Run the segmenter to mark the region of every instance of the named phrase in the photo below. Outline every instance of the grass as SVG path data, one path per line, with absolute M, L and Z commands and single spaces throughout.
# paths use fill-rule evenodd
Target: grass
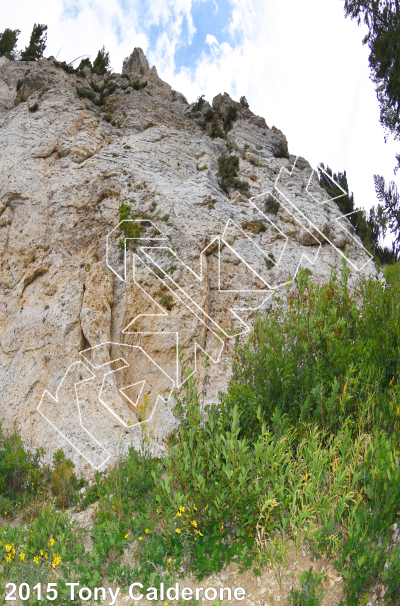
M 384 584 L 386 604 L 397 604 L 400 588 L 400 546 L 392 543 L 392 528 L 400 522 L 400 410 L 399 406 L 400 296 L 399 264 L 388 269 L 386 286 L 374 278 L 360 279 L 355 292 L 348 290 L 348 270 L 344 267 L 341 276 L 333 273 L 328 285 L 316 286 L 302 270 L 286 295 L 286 312 L 276 298 L 272 312 L 259 316 L 249 340 L 235 345 L 232 375 L 227 388 L 215 406 L 203 410 L 209 360 L 205 359 L 206 379 L 201 383 L 192 377 L 179 352 L 186 379 L 184 396 L 177 398 L 174 413 L 180 424 L 169 437 L 163 459 L 150 456 L 147 429 L 143 426 L 141 452 L 131 448 L 127 457 L 104 473 L 96 473 L 90 486 L 77 478 L 72 465 L 59 450 L 49 467 L 43 464 L 44 451 L 34 451 L 14 432 L 9 435 L 0 432 L 0 479 L 1 509 L 7 512 L 0 545 L 0 585 L 10 578 L 32 584 L 57 582 L 59 594 L 54 604 L 71 603 L 65 591 L 65 582 L 79 582 L 91 588 L 113 582 L 125 588 L 138 579 L 146 588 L 172 582 L 187 569 L 199 579 L 235 561 L 241 570 L 252 567 L 256 575 L 264 565 L 284 568 L 289 538 L 298 550 L 307 545 L 317 558 L 325 554 L 343 577 L 347 606 L 367 603 L 377 582 Z M 311 569 L 300 574 L 300 590 L 293 589 L 288 599 L 293 606 L 319 606 L 322 598 L 322 576 Z M 91 545 L 86 554 L 84 544 L 89 532 L 73 526 L 65 510 L 71 507 L 92 511 Z M 135 554 L 131 567 L 123 563 L 122 555 L 130 550 Z M 10 519 L 19 515 L 27 522 L 10 526 Z M 120 206 L 120 215 L 131 216 L 130 206 Z M 26 604 L 36 604 L 35 595 Z M 146 401 L 140 416 L 145 418 Z

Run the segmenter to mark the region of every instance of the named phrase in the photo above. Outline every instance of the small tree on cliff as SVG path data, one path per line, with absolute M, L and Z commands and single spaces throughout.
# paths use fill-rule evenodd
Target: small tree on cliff
M 93 70 L 99 75 L 103 75 L 107 72 L 109 65 L 110 61 L 109 57 L 109 53 L 105 51 L 104 45 L 101 50 L 99 50 L 95 60 L 93 64 Z
M 15 60 L 18 54 L 16 50 L 16 46 L 18 37 L 20 33 L 20 30 L 13 30 L 6 28 L 4 32 L 0 33 L 0 56 L 4 56 L 11 60 Z
M 44 51 L 46 47 L 47 35 L 47 25 L 41 24 L 35 24 L 32 31 L 29 44 L 21 54 L 21 59 L 24 61 L 36 61 L 40 60 L 43 56 Z

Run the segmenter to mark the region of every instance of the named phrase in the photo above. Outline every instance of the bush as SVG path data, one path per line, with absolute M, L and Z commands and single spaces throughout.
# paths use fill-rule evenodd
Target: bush
M 269 194 L 265 203 L 265 211 L 272 214 L 276 215 L 278 212 L 280 208 L 280 204 L 278 200 L 271 194 Z
M 17 40 L 21 30 L 13 30 L 6 28 L 0 35 L 0 56 L 5 56 L 10 60 L 14 60 L 18 57 L 18 53 L 16 49 Z
M 242 106 L 246 109 L 249 109 L 249 104 L 245 96 L 241 96 L 239 101 Z
M 242 426 L 243 435 L 253 436 L 259 426 L 257 416 L 259 408 L 262 419 L 270 426 L 274 418 L 286 418 L 300 429 L 305 423 L 314 422 L 334 433 L 347 419 L 355 432 L 369 430 L 378 425 L 391 434 L 400 426 L 395 402 L 399 395 L 400 347 L 400 333 L 398 321 L 400 314 L 399 284 L 385 284 L 376 279 L 361 278 L 354 293 L 348 289 L 349 269 L 344 265 L 341 277 L 334 271 L 328 284 L 321 286 L 313 285 L 304 270 L 300 271 L 294 284 L 287 291 L 288 310 L 281 314 L 278 307 L 256 319 L 254 329 L 247 343 L 237 344 L 233 365 L 233 375 L 226 394 L 220 397 L 227 414 L 237 403 L 243 411 Z
M 226 131 L 230 130 L 232 126 L 232 122 L 236 119 L 238 115 L 238 111 L 236 106 L 232 105 L 229 105 L 228 110 L 223 123 L 224 130 Z
M 218 122 L 216 119 L 211 123 L 210 134 L 211 138 L 215 139 L 216 138 L 225 138 L 225 134 L 224 133 L 220 127 Z
M 76 89 L 78 97 L 81 98 L 87 98 L 91 100 L 92 102 L 95 98 L 95 94 L 92 90 L 84 88 L 78 87 Z
M 301 591 L 291 589 L 289 601 L 293 606 L 319 606 L 323 599 L 324 593 L 321 584 L 322 580 L 326 576 L 322 573 L 318 573 L 314 576 L 312 566 L 309 571 L 305 571 L 300 574 L 299 578 L 301 586 Z
M 147 80 L 141 83 L 139 79 L 134 79 L 131 83 L 132 88 L 135 90 L 142 90 L 147 86 L 148 82 Z
M 77 498 L 76 499 L 77 490 L 83 486 L 83 483 L 78 481 L 74 472 L 75 465 L 70 460 L 65 458 L 64 452 L 60 449 L 55 454 L 53 458 L 53 468 L 51 474 L 51 488 L 52 492 L 57 498 L 57 506 L 64 509 L 72 505 L 76 502 Z
M 221 186 L 224 191 L 228 192 L 228 186 L 239 190 L 243 192 L 247 192 L 249 188 L 249 184 L 247 182 L 237 179 L 237 174 L 239 166 L 239 158 L 236 156 L 221 156 L 218 160 L 219 166 L 219 170 L 217 174 L 221 177 Z
M 78 72 L 83 72 L 83 70 L 86 66 L 87 67 L 90 69 L 92 69 L 92 64 L 89 58 L 88 57 L 81 60 L 77 69 Z
M 173 306 L 173 297 L 170 295 L 163 295 L 160 300 L 161 305 L 165 307 L 168 311 L 171 311 Z M 164 272 L 162 277 L 164 277 Z
M 37 102 L 36 101 L 33 105 L 29 106 L 29 112 L 32 112 L 33 113 L 37 111 L 39 107 L 39 103 Z
M 190 113 L 195 113 L 200 112 L 203 107 L 203 106 L 205 102 L 205 98 L 204 100 L 205 95 L 204 94 L 200 96 L 199 96 L 196 101 L 192 106 L 190 111 L 192 112 Z
M 48 476 L 48 469 L 43 463 L 43 457 L 45 453 L 43 449 L 36 449 L 33 453 L 25 449 L 21 437 L 15 432 L 5 436 L 0 425 L 0 493 L 3 499 L 2 510 L 6 504 L 13 502 L 21 503 L 23 499 L 36 493 Z
M 47 25 L 41 24 L 35 24 L 32 31 L 29 44 L 21 54 L 21 59 L 24 61 L 36 61 L 40 60 L 43 56 L 44 51 L 46 47 L 47 35 Z

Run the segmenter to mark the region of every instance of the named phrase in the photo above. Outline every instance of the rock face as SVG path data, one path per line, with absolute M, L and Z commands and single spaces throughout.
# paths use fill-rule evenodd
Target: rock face
M 223 389 L 229 375 L 229 337 L 243 332 L 253 317 L 253 308 L 268 309 L 272 290 L 293 279 L 300 264 L 308 268 L 317 283 L 328 279 L 332 268 L 340 269 L 342 256 L 346 254 L 354 271 L 373 272 L 369 257 L 334 201 L 328 199 L 308 161 L 289 154 L 285 135 L 225 94 L 216 96 L 211 106 L 203 101 L 189 107 L 185 98 L 160 79 L 139 48 L 124 63 L 122 75 L 70 74 L 52 60 L 25 62 L 0 61 L 0 423 L 30 436 L 33 446 L 43 446 L 49 454 L 62 447 L 84 473 L 109 464 L 132 443 L 137 448 L 146 432 L 154 449 L 162 450 L 164 441 L 174 425 L 172 392 L 180 389 L 183 373 L 177 361 L 176 348 L 181 347 L 187 363 L 205 382 L 208 400 L 215 401 L 219 389 Z M 221 156 L 235 156 L 240 160 L 232 180 L 218 174 Z M 210 353 L 212 363 L 205 369 L 203 351 Z M 120 203 L 128 205 L 120 227 Z

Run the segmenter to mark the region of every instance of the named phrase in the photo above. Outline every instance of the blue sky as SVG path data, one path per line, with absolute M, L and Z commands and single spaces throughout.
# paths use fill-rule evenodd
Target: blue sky
M 93 57 L 104 44 L 109 52 L 114 70 L 120 72 L 123 60 L 137 45 L 144 49 L 151 65 L 155 64 L 160 76 L 192 101 L 203 93 L 210 102 L 217 93 L 226 91 L 235 98 L 245 94 L 252 110 L 265 118 L 268 125 L 280 128 L 288 138 L 290 152 L 304 156 L 315 165 L 319 160 L 328 163 L 336 170 L 347 169 L 350 187 L 354 191 L 356 204 L 368 208 L 376 203 L 373 184 L 373 173 L 379 173 L 392 180 L 399 144 L 391 141 L 385 144 L 383 130 L 379 123 L 379 108 L 368 68 L 368 49 L 362 45 L 364 30 L 355 23 L 344 18 L 343 0 L 226 0 L 41 0 L 21 0 L 1 6 L 0 32 L 6 27 L 21 29 L 20 48 L 27 43 L 34 22 L 47 23 L 49 28 L 46 55 L 57 55 L 60 60 L 71 60 L 86 53 Z

